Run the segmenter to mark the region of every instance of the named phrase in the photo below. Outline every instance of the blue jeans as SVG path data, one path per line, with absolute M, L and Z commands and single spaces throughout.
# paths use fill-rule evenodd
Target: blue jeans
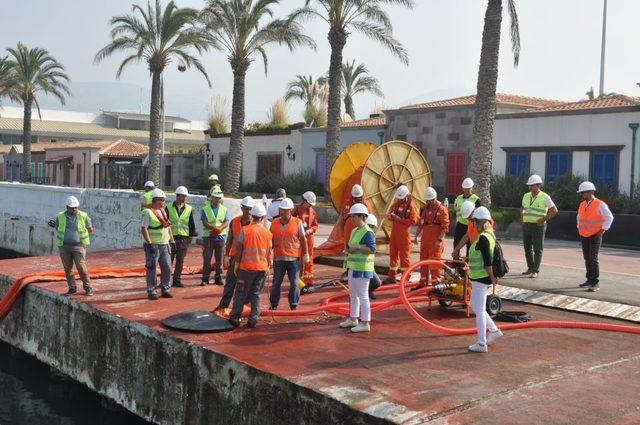
M 157 278 L 156 269 L 159 264 L 161 271 L 161 288 L 163 292 L 169 292 L 171 273 L 171 263 L 170 248 L 169 244 L 150 244 L 144 243 L 147 292 L 155 292 L 157 288 Z
M 273 281 L 270 294 L 270 302 L 272 307 L 277 307 L 279 303 L 282 283 L 286 272 L 290 283 L 288 298 L 290 306 L 297 306 L 299 302 L 300 292 L 298 284 L 300 265 L 299 260 L 287 261 L 277 260 L 274 265 L 274 270 Z
M 369 292 L 371 293 L 376 290 L 376 289 L 382 285 L 382 282 L 380 278 L 377 274 L 378 273 L 374 272 L 373 276 L 370 280 L 369 285 Z

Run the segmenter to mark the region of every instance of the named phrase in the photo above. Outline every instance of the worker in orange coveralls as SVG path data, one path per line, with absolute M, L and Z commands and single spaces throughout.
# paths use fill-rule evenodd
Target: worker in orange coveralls
M 369 202 L 364 200 L 364 191 L 361 185 L 355 184 L 351 190 L 351 197 L 349 201 L 345 203 L 342 214 L 342 217 L 344 225 L 343 236 L 346 245 L 350 237 L 352 231 L 354 227 L 349 213 L 351 206 L 352 206 L 358 203 L 364 204 L 367 207 L 368 211 L 373 211 L 372 207 Z
M 440 260 L 445 246 L 445 236 L 449 229 L 450 224 L 448 210 L 441 202 L 437 200 L 437 193 L 432 187 L 428 187 L 425 192 L 425 206 L 421 209 L 417 232 L 416 233 L 415 240 L 416 244 L 419 236 L 422 235 L 420 247 L 420 260 L 434 259 Z M 441 270 L 437 268 L 430 269 L 426 266 L 421 268 L 421 283 L 427 283 L 427 274 L 429 274 L 431 282 L 437 282 L 441 281 Z
M 418 213 L 417 209 L 412 203 L 412 197 L 407 186 L 401 184 L 396 191 L 395 197 L 396 199 L 392 205 L 388 214 L 381 215 L 383 218 L 392 222 L 392 226 L 390 238 L 390 254 L 389 275 L 384 283 L 395 283 L 398 270 L 398 266 L 405 269 L 410 266 L 411 228 L 418 221 Z
M 310 263 L 305 263 L 301 256 L 300 263 L 302 266 L 301 274 L 302 278 L 306 285 L 313 285 L 314 237 L 314 235 L 318 229 L 318 222 L 316 213 L 313 208 L 316 204 L 316 196 L 312 191 L 307 191 L 302 196 L 303 200 L 301 204 L 297 205 L 293 211 L 293 217 L 297 217 L 302 221 L 307 239 L 308 251 L 310 259 Z

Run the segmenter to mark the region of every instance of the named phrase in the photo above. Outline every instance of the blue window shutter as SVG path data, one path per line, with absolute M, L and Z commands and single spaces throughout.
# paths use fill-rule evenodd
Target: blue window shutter
M 593 151 L 592 156 L 591 179 L 597 184 L 608 186 L 613 189 L 617 189 L 617 180 L 618 158 L 617 152 L 611 151 Z

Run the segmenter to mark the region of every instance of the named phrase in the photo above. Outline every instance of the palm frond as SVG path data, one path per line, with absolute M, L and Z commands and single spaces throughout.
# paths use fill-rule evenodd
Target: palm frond
M 507 3 L 510 20 L 510 36 L 511 40 L 513 57 L 514 61 L 514 66 L 517 67 L 519 63 L 520 54 L 521 50 L 521 44 L 519 26 L 519 22 L 515 2 L 515 0 L 508 0 Z

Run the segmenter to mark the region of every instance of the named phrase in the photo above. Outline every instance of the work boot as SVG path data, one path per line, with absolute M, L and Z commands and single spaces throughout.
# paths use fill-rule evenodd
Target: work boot
M 151 300 L 158 300 L 158 297 L 156 292 L 148 292 L 148 299 Z
M 355 319 L 350 317 L 348 318 L 339 324 L 339 327 L 342 328 L 351 328 L 357 326 L 359 322 L 358 323 L 358 319 Z
M 239 319 L 230 319 L 232 318 L 228 319 L 229 323 L 235 328 L 239 327 L 240 326 L 240 322 Z
M 468 351 L 478 353 L 487 353 L 488 351 L 487 345 L 482 345 L 478 343 L 475 344 L 468 347 Z
M 221 278 L 216 278 L 214 282 L 215 285 L 219 285 L 220 286 L 224 285 L 223 280 L 222 282 Z
M 491 345 L 501 337 L 503 336 L 503 334 L 499 329 L 495 331 L 490 331 L 487 336 L 486 341 L 487 345 Z
M 530 276 L 530 278 L 537 278 L 538 276 L 538 272 L 532 272 Z
M 73 287 L 75 288 L 69 288 L 67 292 L 63 295 L 72 295 L 77 293 L 77 288 Z
M 208 285 L 208 282 L 204 281 L 203 280 L 200 284 L 200 286 L 204 286 Z
M 249 320 L 247 323 L 246 327 L 249 328 L 255 328 L 257 326 L 257 322 L 252 320 Z
M 588 289 L 589 292 L 594 292 L 599 290 L 599 284 L 597 283 L 593 283 Z
M 173 296 L 167 291 L 162 291 L 161 296 L 163 298 L 173 298 Z
M 85 296 L 93 296 L 94 294 L 92 288 L 88 287 L 90 288 L 85 289 Z
M 376 301 L 377 297 L 374 293 L 374 291 L 369 291 L 369 298 Z
M 386 284 L 395 284 L 396 282 L 395 278 L 389 276 L 381 283 Z
M 173 282 L 172 286 L 175 287 L 180 287 L 180 288 L 184 287 L 184 283 L 183 285 L 182 282 L 178 281 L 174 281 L 176 282 Z
M 521 275 L 532 275 L 530 274 L 535 273 L 530 269 L 526 270 L 526 271 L 521 273 Z
M 291 311 L 295 311 L 297 309 L 297 305 L 291 304 L 290 305 L 290 309 Z
M 361 322 L 359 324 L 354 327 L 350 328 L 351 332 L 356 333 L 366 332 L 370 332 L 370 327 L 369 323 Z
M 587 288 L 593 285 L 594 284 L 590 281 L 588 280 L 578 286 L 582 288 Z

